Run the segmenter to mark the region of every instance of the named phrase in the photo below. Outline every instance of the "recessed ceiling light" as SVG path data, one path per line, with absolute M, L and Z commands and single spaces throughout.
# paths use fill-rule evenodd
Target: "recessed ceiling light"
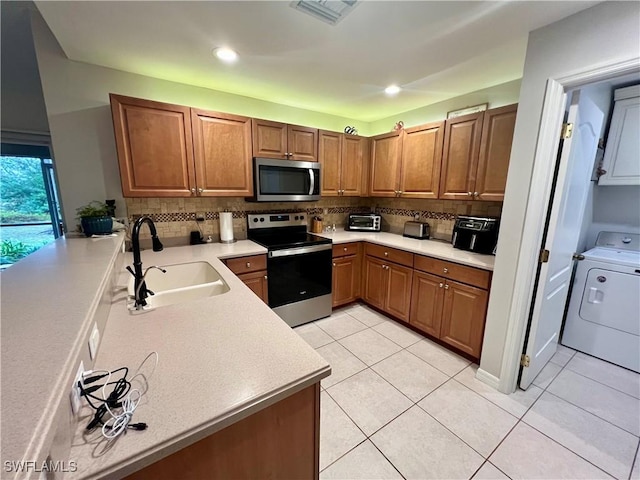
M 229 48 L 223 47 L 217 48 L 212 51 L 216 57 L 221 60 L 229 63 L 234 62 L 237 58 L 237 53 L 233 50 Z
M 387 95 L 395 95 L 399 93 L 401 89 L 399 86 L 395 85 L 391 85 L 387 87 L 384 90 Z

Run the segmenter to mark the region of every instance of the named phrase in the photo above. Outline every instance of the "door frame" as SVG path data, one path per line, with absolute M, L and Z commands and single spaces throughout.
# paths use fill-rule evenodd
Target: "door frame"
M 640 57 L 625 61 L 599 65 L 589 69 L 558 77 L 548 79 L 544 98 L 533 168 L 516 271 L 514 290 L 510 305 L 510 319 L 507 329 L 499 379 L 497 387 L 501 392 L 510 393 L 516 391 L 521 356 L 525 339 L 529 311 L 531 307 L 539 253 L 541 247 L 547 212 L 550 204 L 552 179 L 560 141 L 560 131 L 565 110 L 567 92 L 573 89 L 632 73 L 640 73 Z M 565 185 L 558 185 L 554 194 L 562 195 Z M 483 376 L 479 369 L 479 377 Z

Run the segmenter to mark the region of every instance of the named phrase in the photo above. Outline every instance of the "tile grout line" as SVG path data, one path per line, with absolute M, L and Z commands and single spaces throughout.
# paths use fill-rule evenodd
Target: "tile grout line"
M 630 472 L 628 478 L 629 480 L 633 480 L 631 478 L 632 472 L 633 474 L 633 469 L 636 463 L 640 462 L 640 458 L 638 457 L 640 450 L 640 441 L 638 445 L 636 448 L 636 453 L 634 459 L 634 460 L 632 463 Z
M 636 400 L 640 401 L 640 398 L 618 389 L 610 385 L 604 383 L 598 380 L 583 374 L 572 369 L 568 368 L 567 370 L 580 376 L 588 379 L 618 392 L 628 396 Z M 565 367 L 564 366 L 558 374 L 559 375 Z M 569 361 L 566 365 L 568 366 Z
M 562 372 L 564 370 L 575 354 L 575 350 L 574 353 L 571 357 L 561 369 L 551 382 L 545 387 L 541 393 L 522 416 L 514 427 L 515 428 L 520 422 L 536 431 L 551 441 L 577 456 L 579 458 L 606 474 L 615 478 L 614 475 L 595 464 L 570 448 L 551 437 L 537 428 L 527 423 L 524 418 L 539 400 L 555 380 Z M 573 404 L 549 391 L 548 393 L 564 400 L 573 405 Z M 574 406 L 588 413 L 592 413 L 576 405 Z M 596 415 L 596 417 L 601 418 Z M 633 468 L 633 461 L 632 466 Z

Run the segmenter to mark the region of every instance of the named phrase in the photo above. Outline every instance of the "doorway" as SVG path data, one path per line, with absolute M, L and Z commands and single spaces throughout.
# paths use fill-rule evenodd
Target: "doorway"
M 518 388 L 518 377 L 522 361 L 527 361 L 522 356 L 530 310 L 533 302 L 534 288 L 541 252 L 543 235 L 550 205 L 554 195 L 561 195 L 566 185 L 560 185 L 552 192 L 552 183 L 560 140 L 560 136 L 568 95 L 573 91 L 602 82 L 629 76 L 640 78 L 640 65 L 637 59 L 606 65 L 563 77 L 548 79 L 545 93 L 526 211 L 520 251 L 517 262 L 517 274 L 515 279 L 510 316 L 512 320 L 506 335 L 497 388 L 502 392 L 509 393 Z M 565 305 L 561 305 L 559 314 L 562 319 Z
M 62 225 L 58 190 L 53 163 L 49 147 L 45 145 L 36 145 L 2 142 L 0 149 L 0 173 L 1 177 L 0 188 L 0 229 L 1 249 L 0 262 L 1 268 L 6 268 L 56 239 L 62 235 Z

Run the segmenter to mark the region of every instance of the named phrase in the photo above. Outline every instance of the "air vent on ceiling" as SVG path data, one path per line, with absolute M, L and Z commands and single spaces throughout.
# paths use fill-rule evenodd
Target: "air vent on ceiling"
M 326 23 L 334 25 L 343 19 L 356 5 L 358 0 L 295 0 L 290 5 L 294 8 L 310 15 Z

